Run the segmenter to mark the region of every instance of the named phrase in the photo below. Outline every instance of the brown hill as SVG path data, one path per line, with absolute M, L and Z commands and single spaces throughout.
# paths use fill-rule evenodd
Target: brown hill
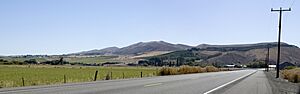
M 77 53 L 69 54 L 70 55 L 114 55 L 114 51 L 115 52 L 121 48 L 115 47 L 107 47 L 109 48 L 99 49 L 101 50 L 94 49 L 96 50 L 85 51 Z
M 124 55 L 136 55 L 141 54 L 146 52 L 157 51 L 172 51 L 185 50 L 193 47 L 185 45 L 179 44 L 173 44 L 162 41 L 153 41 L 151 42 L 140 42 L 136 44 L 131 45 L 120 49 L 121 50 L 116 51 L 115 54 Z
M 174 59 L 183 58 L 185 59 L 185 63 L 189 64 L 194 63 L 201 63 L 199 64 L 206 63 L 223 65 L 230 64 L 247 64 L 253 62 L 261 61 L 265 61 L 267 52 L 267 48 L 270 47 L 270 60 L 271 64 L 275 64 L 275 63 L 277 59 L 277 45 L 276 41 L 271 43 L 264 43 L 252 44 L 230 45 L 210 45 L 206 44 L 197 46 L 197 48 L 193 48 L 188 50 L 182 51 L 177 51 L 154 57 L 152 58 L 169 59 Z M 300 50 L 297 46 L 286 44 L 288 43 L 281 43 L 281 62 L 289 62 L 294 63 L 298 65 L 300 65 Z
M 172 51 L 185 50 L 193 47 L 191 46 L 180 44 L 173 44 L 162 41 L 152 41 L 150 42 L 141 42 L 121 48 L 113 47 L 111 47 L 99 50 L 95 50 L 87 51 L 71 54 L 69 55 L 139 55 L 150 52 L 163 51 L 168 51 L 168 52 Z

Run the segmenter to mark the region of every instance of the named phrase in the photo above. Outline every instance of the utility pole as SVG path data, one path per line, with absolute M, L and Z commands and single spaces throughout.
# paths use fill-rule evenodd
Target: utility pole
M 266 66 L 266 70 L 268 73 L 269 69 L 269 49 L 270 49 L 268 44 L 267 50 L 266 61 L 265 60 Z
M 280 44 L 281 34 L 281 24 L 282 20 L 281 22 L 282 18 L 282 12 L 287 11 L 291 11 L 291 8 L 287 9 L 282 9 L 282 8 L 281 6 L 279 10 L 273 10 L 273 9 L 272 7 L 271 12 L 279 12 L 280 13 L 279 16 L 279 26 L 278 41 L 278 45 L 277 60 L 276 69 L 277 73 L 276 74 L 276 78 L 279 78 L 279 70 L 280 56 L 280 46 L 281 42 Z

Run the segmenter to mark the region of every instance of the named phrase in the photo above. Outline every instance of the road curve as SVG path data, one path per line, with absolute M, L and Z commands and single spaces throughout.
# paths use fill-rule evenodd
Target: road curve
M 202 94 L 212 90 L 227 83 L 249 74 L 256 72 L 256 70 L 240 70 L 238 71 L 233 71 L 219 72 L 207 73 L 189 74 L 183 75 L 165 76 L 153 77 L 137 79 L 113 80 L 107 81 L 101 81 L 82 83 L 77 83 L 60 85 L 44 86 L 40 86 L 24 87 L 16 88 L 0 89 L 0 94 Z

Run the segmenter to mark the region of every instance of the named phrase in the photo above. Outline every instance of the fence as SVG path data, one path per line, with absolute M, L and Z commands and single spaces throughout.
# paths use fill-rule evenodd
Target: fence
M 155 72 L 151 73 L 151 75 L 149 74 L 143 74 L 142 70 L 140 73 L 138 73 L 134 76 L 128 74 L 128 75 L 127 77 L 125 72 L 122 72 L 122 76 L 121 78 L 119 77 L 117 78 L 113 78 L 113 74 L 114 76 L 113 72 L 111 72 L 107 73 L 107 76 L 103 79 L 100 80 L 108 80 L 119 79 L 134 78 L 138 78 L 149 77 L 157 75 L 157 73 Z M 67 80 L 71 78 L 66 74 L 61 78 L 62 80 L 61 84 L 62 83 L 66 83 L 71 82 L 73 81 L 69 81 Z M 22 86 L 29 86 L 33 84 L 26 84 L 26 80 L 28 80 L 24 77 L 21 77 L 20 81 L 22 82 Z M 96 70 L 94 75 L 93 77 L 94 79 L 90 81 L 97 81 L 98 75 L 99 77 L 98 73 L 99 74 L 98 70 Z M 37 85 L 36 83 L 35 85 Z

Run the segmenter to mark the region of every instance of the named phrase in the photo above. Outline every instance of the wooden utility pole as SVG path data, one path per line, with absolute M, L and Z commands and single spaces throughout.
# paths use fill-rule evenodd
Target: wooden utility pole
M 265 60 L 266 66 L 266 70 L 268 73 L 269 69 L 269 49 L 270 49 L 268 44 L 267 50 L 266 61 Z
M 279 78 L 279 70 L 280 56 L 280 46 L 281 42 L 280 44 L 281 36 L 281 24 L 282 20 L 281 22 L 282 18 L 282 12 L 287 11 L 291 11 L 291 8 L 287 9 L 282 9 L 282 8 L 281 6 L 279 10 L 274 10 L 272 7 L 271 12 L 279 12 L 279 26 L 278 41 L 278 45 L 277 60 L 276 69 L 277 73 L 276 74 L 276 78 Z

